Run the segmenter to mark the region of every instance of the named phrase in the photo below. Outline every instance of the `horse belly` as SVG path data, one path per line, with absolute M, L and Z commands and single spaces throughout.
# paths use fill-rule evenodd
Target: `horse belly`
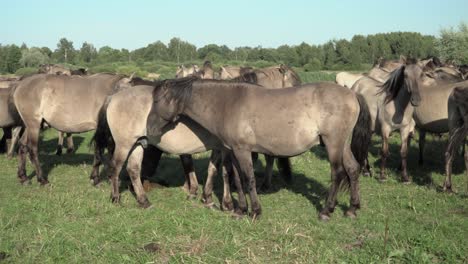
M 270 133 L 270 135 L 263 136 L 261 137 L 257 137 L 257 145 L 254 150 L 254 151 L 271 155 L 276 156 L 295 156 L 300 154 L 308 150 L 312 147 L 320 143 L 318 129 L 298 129 L 294 130 L 288 129 L 283 129 L 275 133 Z
M 200 131 L 195 130 L 195 132 L 180 121 L 175 127 L 162 134 L 161 138 L 156 138 L 150 137 L 157 147 L 163 151 L 168 153 L 175 154 L 193 154 L 203 152 L 212 149 L 215 145 L 211 137 L 209 137 L 203 133 L 196 133 Z

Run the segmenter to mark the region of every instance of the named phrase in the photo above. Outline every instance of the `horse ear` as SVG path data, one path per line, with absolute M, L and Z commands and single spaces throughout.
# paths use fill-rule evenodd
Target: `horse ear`
M 406 64 L 407 60 L 406 56 L 402 55 L 400 55 L 400 63 L 405 64 Z

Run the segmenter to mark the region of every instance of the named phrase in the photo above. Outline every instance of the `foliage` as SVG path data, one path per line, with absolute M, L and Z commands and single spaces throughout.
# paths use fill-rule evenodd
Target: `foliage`
M 30 49 L 23 49 L 22 52 L 22 56 L 20 60 L 20 64 L 24 67 L 38 67 L 39 65 L 48 63 L 49 59 L 49 57 L 43 53 L 41 49 L 34 47 Z
M 20 76 L 28 75 L 30 74 L 37 73 L 38 69 L 35 67 L 28 67 L 24 68 L 19 68 L 15 73 L 15 75 Z
M 460 65 L 464 64 L 468 64 L 468 23 L 462 23 L 458 26 L 458 30 L 451 28 L 446 29 L 442 29 L 440 33 L 441 37 L 436 41 L 436 47 L 440 54 L 441 58 L 452 62 Z

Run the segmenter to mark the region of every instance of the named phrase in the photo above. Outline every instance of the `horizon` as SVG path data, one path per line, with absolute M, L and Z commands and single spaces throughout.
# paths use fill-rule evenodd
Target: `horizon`
M 286 3 L 277 1 L 260 1 L 250 2 L 243 0 L 234 3 L 228 2 L 224 8 L 215 1 L 207 0 L 202 3 L 197 2 L 169 1 L 158 3 L 146 0 L 112 2 L 108 1 L 95 2 L 88 0 L 81 1 L 79 5 L 51 0 L 36 2 L 28 0 L 3 3 L 5 14 L 0 17 L 0 21 L 9 26 L 0 28 L 1 45 L 15 44 L 19 46 L 24 43 L 29 47 L 47 47 L 54 51 L 61 37 L 72 41 L 75 49 L 79 49 L 84 41 L 90 43 L 99 49 L 104 46 L 120 49 L 136 50 L 160 40 L 167 45 L 171 38 L 176 37 L 193 44 L 198 48 L 210 44 L 225 45 L 232 49 L 236 47 L 251 47 L 276 48 L 282 45 L 298 45 L 303 42 L 313 45 L 320 45 L 332 40 L 345 39 L 349 40 L 355 35 L 368 35 L 395 32 L 414 32 L 438 37 L 441 29 L 456 27 L 465 20 L 463 12 L 468 9 L 468 1 L 452 0 L 428 4 L 420 0 L 409 2 L 395 0 L 390 6 L 368 0 L 361 1 L 357 4 L 335 0 L 326 2 L 297 0 Z M 320 11 L 314 11 L 319 4 Z M 129 9 L 129 5 L 137 8 Z

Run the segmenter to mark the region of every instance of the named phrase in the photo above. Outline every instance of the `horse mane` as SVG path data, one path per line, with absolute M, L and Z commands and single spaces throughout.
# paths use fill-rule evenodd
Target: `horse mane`
M 134 77 L 130 80 L 130 84 L 133 86 L 142 85 L 147 85 L 151 86 L 155 84 L 155 81 L 147 80 L 140 77 Z
M 377 94 L 385 93 L 386 95 L 384 102 L 387 103 L 395 99 L 400 89 L 404 84 L 404 73 L 406 66 L 407 65 L 403 65 L 392 72 L 391 72 L 389 77 L 386 82 L 382 85 L 380 90 Z
M 153 91 L 153 100 L 156 101 L 158 94 L 161 89 L 165 91 L 163 96 L 169 101 L 175 102 L 179 111 L 183 111 L 183 109 L 190 99 L 191 99 L 193 82 L 201 79 L 197 76 L 190 76 L 176 79 L 168 79 L 160 81 L 156 81 L 154 84 L 155 88 Z
M 231 81 L 234 82 L 245 82 L 255 84 L 259 83 L 258 82 L 258 77 L 256 72 L 254 71 L 250 71 L 252 72 L 247 72 L 237 77 L 232 79 Z

